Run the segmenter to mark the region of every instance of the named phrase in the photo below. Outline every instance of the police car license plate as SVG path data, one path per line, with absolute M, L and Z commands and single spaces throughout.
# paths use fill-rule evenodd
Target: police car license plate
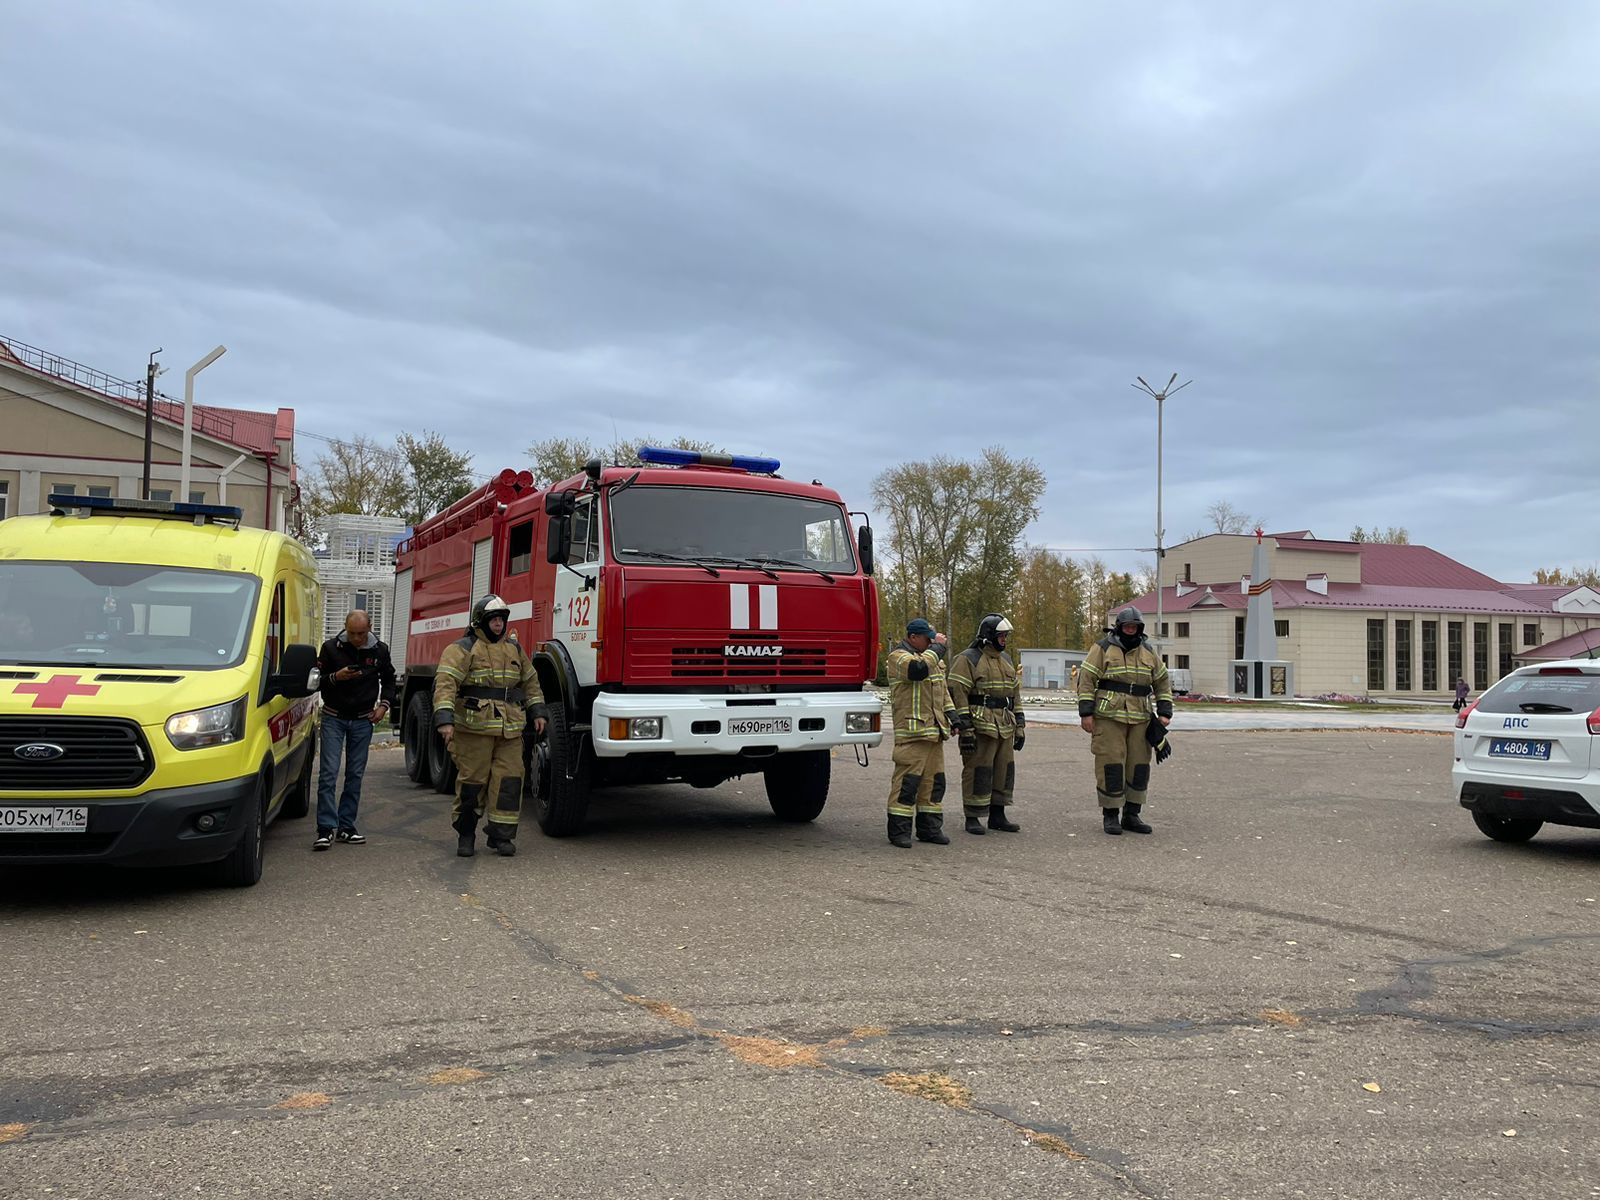
M 66 807 L 0 807 L 0 834 L 15 833 L 83 832 L 87 830 L 88 808 L 81 806 Z
M 1522 739 L 1491 739 L 1489 756 L 1527 759 L 1546 760 L 1550 759 L 1550 743 L 1546 741 Z
M 728 730 L 731 735 L 738 736 L 786 734 L 792 731 L 792 719 L 787 717 L 779 718 L 731 718 L 728 723 Z

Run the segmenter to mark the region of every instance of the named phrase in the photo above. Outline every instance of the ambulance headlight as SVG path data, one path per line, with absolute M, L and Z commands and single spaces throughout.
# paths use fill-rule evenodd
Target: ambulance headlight
M 173 715 L 166 721 L 165 728 L 168 738 L 177 749 L 190 750 L 232 743 L 242 740 L 245 720 L 245 698 L 240 698 L 232 702 Z
M 878 732 L 880 727 L 880 714 L 873 712 L 854 712 L 846 714 L 845 729 L 846 734 L 860 734 Z

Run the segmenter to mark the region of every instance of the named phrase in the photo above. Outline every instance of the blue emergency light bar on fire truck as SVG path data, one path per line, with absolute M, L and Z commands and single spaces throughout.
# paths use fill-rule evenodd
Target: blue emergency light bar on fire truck
M 192 521 L 196 524 L 217 523 L 231 523 L 236 529 L 242 522 L 242 510 L 236 506 L 76 495 L 55 493 L 46 497 L 54 515 L 66 515 L 69 509 L 81 510 L 80 516 L 102 515 L 159 517 Z
M 637 452 L 638 459 L 643 463 L 668 466 L 706 466 L 732 468 L 758 474 L 775 474 L 781 465 L 780 461 L 774 458 L 744 455 L 732 455 L 672 448 L 641 446 Z

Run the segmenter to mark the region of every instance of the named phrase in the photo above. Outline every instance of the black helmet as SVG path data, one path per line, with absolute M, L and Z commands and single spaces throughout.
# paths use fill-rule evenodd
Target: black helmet
M 473 605 L 470 619 L 472 628 L 478 630 L 491 642 L 499 640 L 500 635 L 493 634 L 489 628 L 489 621 L 496 616 L 503 618 L 509 623 L 510 609 L 506 602 L 497 595 L 491 593 L 480 598 Z
M 1112 626 L 1113 630 L 1120 632 L 1122 626 L 1126 624 L 1133 624 L 1137 626 L 1138 633 L 1143 635 L 1145 626 L 1144 619 L 1139 609 L 1132 605 L 1127 605 L 1115 614 Z
M 980 647 L 987 644 L 1001 649 L 1000 634 L 1009 634 L 1014 627 L 1002 614 L 992 613 L 985 616 L 980 623 L 973 645 Z

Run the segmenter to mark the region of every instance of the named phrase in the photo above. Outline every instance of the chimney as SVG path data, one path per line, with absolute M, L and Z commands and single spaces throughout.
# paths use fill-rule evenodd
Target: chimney
M 1328 595 L 1328 577 L 1326 573 L 1316 573 L 1306 576 L 1306 585 L 1309 591 L 1324 596 Z
M 1241 577 L 1240 588 L 1240 594 L 1244 595 L 1248 595 L 1251 582 L 1251 576 L 1245 575 Z

